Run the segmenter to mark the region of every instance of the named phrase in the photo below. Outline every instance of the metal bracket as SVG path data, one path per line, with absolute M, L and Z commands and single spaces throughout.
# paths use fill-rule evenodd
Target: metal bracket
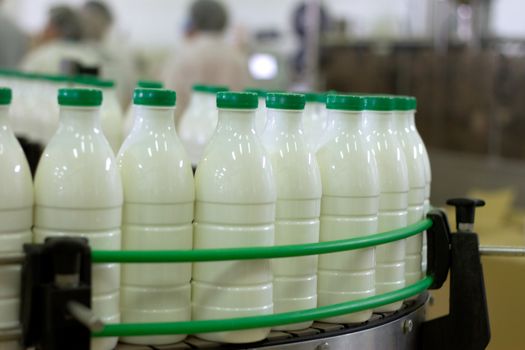
M 40 350 L 70 350 L 73 343 L 76 350 L 90 350 L 91 331 L 86 325 L 93 324 L 99 326 L 90 313 L 91 301 L 91 252 L 86 239 L 78 238 L 60 237 L 46 239 L 45 244 L 28 244 L 24 245 L 26 257 L 23 263 L 22 272 L 21 319 L 22 329 L 22 346 L 27 347 L 35 347 Z
M 482 266 L 480 256 L 478 236 L 471 231 L 474 221 L 474 211 L 476 206 L 483 205 L 483 201 L 467 199 L 459 199 L 446 202 L 457 207 L 458 232 L 451 235 L 448 225 L 438 219 L 433 223 L 442 229 L 441 234 L 450 238 L 450 249 L 445 254 L 449 256 L 450 278 L 450 306 L 448 315 L 423 323 L 420 336 L 420 348 L 427 350 L 449 349 L 474 350 L 485 349 L 490 339 L 490 329 Z M 432 238 L 433 231 L 429 230 L 429 266 L 436 263 L 435 258 L 432 260 L 430 253 L 441 251 L 444 239 Z M 439 280 L 435 287 L 439 288 L 442 284 L 443 273 L 449 269 L 445 266 L 434 266 L 428 273 L 435 273 Z M 438 259 L 444 265 L 447 259 Z M 433 212 L 428 216 L 436 219 Z M 440 247 L 432 246 L 437 243 Z

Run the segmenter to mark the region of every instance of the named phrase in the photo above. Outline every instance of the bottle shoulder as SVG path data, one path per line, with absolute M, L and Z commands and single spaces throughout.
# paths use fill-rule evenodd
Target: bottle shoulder
M 164 143 L 160 142 L 133 142 L 124 144 L 117 157 L 117 162 L 122 178 L 125 198 L 127 202 L 172 203 L 193 201 L 194 195 L 194 182 L 191 164 L 184 150 L 180 144 L 171 142 Z
M 273 174 L 276 182 L 278 197 L 291 199 L 296 198 L 320 198 L 321 194 L 321 176 L 317 160 L 314 154 L 306 149 L 306 145 L 301 147 L 286 147 L 269 150 L 269 157 L 271 161 Z
M 21 147 L 16 138 L 12 134 L 4 135 L 0 139 L 0 177 L 3 181 L 0 185 L 0 208 L 16 208 L 32 206 L 33 200 L 33 188 L 32 177 L 27 160 Z
M 54 137 L 45 148 L 38 165 L 34 180 L 35 192 L 35 200 L 37 204 L 78 207 L 79 206 L 95 207 L 102 206 L 117 206 L 122 204 L 123 199 L 121 179 L 112 150 L 103 136 L 95 135 L 73 137 L 69 135 L 68 137 Z
M 276 190 L 271 161 L 260 141 L 254 136 L 238 136 L 227 140 L 214 138 L 215 142 L 210 142 L 206 150 L 203 158 L 198 165 L 195 176 L 196 199 L 224 202 L 275 202 L 276 196 Z
M 321 175 L 323 195 L 338 196 L 365 197 L 371 197 L 378 196 L 380 191 L 379 182 L 379 172 L 376 160 L 372 151 L 366 148 L 364 144 L 356 148 L 352 148 L 350 144 L 345 144 L 349 147 L 343 147 L 327 144 L 317 152 L 317 158 Z

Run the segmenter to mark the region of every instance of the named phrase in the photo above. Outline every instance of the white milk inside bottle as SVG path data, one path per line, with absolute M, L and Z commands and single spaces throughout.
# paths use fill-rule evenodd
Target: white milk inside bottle
M 326 110 L 325 106 L 326 94 L 322 93 L 311 93 L 305 93 L 306 98 L 306 102 L 303 120 L 304 133 L 307 146 L 312 152 L 316 152 L 321 146 L 324 133 L 328 124 Z
M 123 197 L 121 179 L 112 150 L 100 129 L 99 110 L 102 100 L 101 90 L 79 89 L 60 89 L 58 95 L 58 101 L 60 105 L 60 120 L 58 130 L 46 147 L 38 166 L 35 177 L 35 212 L 34 241 L 40 243 L 48 236 L 74 236 L 87 238 L 92 249 L 101 250 L 119 250 L 121 245 L 121 222 Z M 115 323 L 120 321 L 119 302 L 120 268 L 119 264 L 93 264 L 92 273 L 92 306 L 94 313 L 107 323 Z M 91 349 L 104 350 L 114 349 L 118 338 L 97 338 L 92 340 Z
M 22 253 L 23 244 L 31 242 L 31 234 L 33 202 L 33 188 L 30 170 L 22 149 L 16 138 L 9 124 L 8 112 L 12 97 L 10 88 L 0 87 L 0 176 L 1 180 L 0 189 L 0 258 Z M 0 266 L 0 333 L 5 329 L 16 328 L 19 324 L 21 264 L 6 264 Z M 0 340 L 0 349 L 18 349 L 16 342 Z
M 123 138 L 126 138 L 129 134 L 132 128 L 134 123 L 133 116 L 133 103 L 131 103 L 125 113 L 123 128 Z M 137 88 L 156 89 L 162 89 L 164 86 L 162 82 L 146 80 L 139 80 L 137 83 Z
M 410 129 L 410 121 L 412 114 L 410 111 L 411 104 L 409 98 L 405 96 L 394 96 L 395 120 L 395 134 L 400 142 L 404 153 L 407 164 L 409 189 L 408 196 L 408 207 L 407 224 L 410 225 L 416 223 L 424 218 L 424 214 L 425 188 L 426 184 L 425 175 L 425 162 L 422 155 L 419 151 L 419 145 L 417 139 Z M 417 282 L 422 276 L 422 244 L 423 234 L 419 233 L 406 239 L 405 278 L 407 285 Z
M 215 101 L 217 92 L 226 91 L 229 89 L 224 86 L 203 85 L 198 84 L 193 86 L 192 93 L 188 108 L 184 112 L 181 117 L 178 127 L 178 133 L 193 166 L 196 166 L 203 156 L 204 151 L 207 145 L 215 131 L 217 125 L 218 115 Z
M 352 95 L 327 95 L 327 105 L 330 121 L 329 128 L 330 138 L 318 152 L 317 157 L 321 173 L 322 187 L 320 241 L 334 241 L 378 233 L 379 183 L 378 168 L 372 150 L 367 143 L 363 130 L 363 119 L 364 97 Z M 362 249 L 319 256 L 318 283 L 318 307 L 365 298 L 375 295 L 375 247 Z M 372 310 L 359 312 L 330 318 L 322 321 L 338 323 L 357 323 L 366 321 L 372 316 Z
M 277 190 L 275 233 L 275 245 L 284 245 L 314 243 L 319 242 L 319 223 L 321 192 L 321 180 L 316 158 L 307 148 L 303 138 L 301 120 L 305 102 L 303 94 L 269 93 L 266 98 L 266 105 L 268 109 L 268 121 L 262 140 L 270 157 Z M 274 313 L 281 313 L 317 307 L 317 255 L 294 258 L 272 260 L 274 303 Z M 308 328 L 313 322 L 302 323 L 273 327 L 279 330 L 294 330 Z
M 409 105 L 409 133 L 414 139 L 417 145 L 417 149 L 424 162 L 425 176 L 425 189 L 424 212 L 425 216 L 430 209 L 431 180 L 432 177 L 430 161 L 428 153 L 424 143 L 416 127 L 415 120 L 415 114 L 417 105 L 417 101 L 415 97 L 410 96 L 408 101 Z M 423 233 L 422 262 L 422 270 L 425 274 L 427 270 L 427 246 L 426 239 L 427 241 L 426 233 Z
M 122 250 L 192 250 L 192 230 L 194 195 L 193 173 L 190 162 L 176 133 L 173 117 L 176 96 L 174 91 L 157 89 L 136 89 L 134 93 L 134 127 L 122 146 L 117 159 L 123 183 L 124 197 L 122 235 Z M 191 263 L 159 263 L 157 264 L 124 264 L 122 268 L 121 304 L 122 322 L 127 323 L 190 321 L 191 317 Z M 186 335 L 164 335 L 166 336 L 125 337 L 120 340 L 128 343 L 156 345 L 173 343 L 184 339 Z
M 256 135 L 254 127 L 256 110 L 258 104 L 257 95 L 252 93 L 220 92 L 217 96 L 217 105 L 219 109 L 219 122 L 215 133 L 206 150 L 203 158 L 198 165 L 195 176 L 196 196 L 194 234 L 194 249 L 212 249 L 260 246 L 274 246 L 274 230 L 276 191 L 270 160 Z M 269 259 L 257 260 L 198 263 L 193 263 L 192 302 L 193 320 L 216 319 L 273 314 L 272 272 Z M 230 343 L 246 343 L 262 340 L 268 335 L 270 328 L 198 334 L 202 339 Z
M 255 124 L 256 133 L 259 135 L 262 135 L 265 129 L 267 116 L 266 105 L 266 99 L 267 91 L 262 89 L 256 88 L 248 88 L 243 91 L 255 93 L 258 95 L 258 108 L 256 113 Z
M 408 193 L 409 189 L 407 164 L 402 147 L 396 136 L 393 111 L 394 105 L 394 97 L 374 95 L 365 97 L 365 132 L 376 159 L 378 168 L 380 189 L 378 224 L 379 231 L 383 232 L 406 227 L 407 221 Z M 405 253 L 406 239 L 393 242 L 376 247 L 376 293 L 381 294 L 403 288 L 405 284 Z M 401 309 L 402 301 L 394 303 L 377 308 L 376 311 L 383 312 L 389 312 Z
M 104 98 L 100 110 L 100 121 L 102 130 L 114 153 L 117 154 L 122 143 L 123 135 L 123 112 L 116 95 L 115 82 L 110 80 L 100 80 L 95 77 L 85 76 L 79 76 L 74 81 L 75 85 L 79 87 L 94 87 L 102 90 Z

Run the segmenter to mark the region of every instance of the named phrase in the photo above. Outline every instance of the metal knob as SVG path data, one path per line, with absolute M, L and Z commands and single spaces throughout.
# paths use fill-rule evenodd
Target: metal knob
M 473 228 L 475 216 L 475 211 L 476 207 L 481 207 L 485 205 L 484 201 L 480 199 L 460 198 L 453 198 L 446 201 L 447 205 L 455 206 L 456 212 L 456 227 L 459 232 L 473 232 Z
M 67 303 L 67 308 L 69 312 L 74 318 L 85 326 L 92 331 L 101 331 L 104 327 L 104 322 L 97 316 L 92 312 L 92 310 L 81 304 L 75 301 Z

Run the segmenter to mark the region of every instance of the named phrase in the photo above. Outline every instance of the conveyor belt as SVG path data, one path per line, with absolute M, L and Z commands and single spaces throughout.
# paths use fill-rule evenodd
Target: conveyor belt
M 416 349 L 417 329 L 424 319 L 424 306 L 429 294 L 425 292 L 415 300 L 405 302 L 401 310 L 393 313 L 374 313 L 372 319 L 362 324 L 335 324 L 316 322 L 308 329 L 297 331 L 272 331 L 267 339 L 257 343 L 238 345 L 214 343 L 189 336 L 184 342 L 170 345 L 156 346 L 137 346 L 125 344 L 119 344 L 116 350 L 170 350 L 199 349 L 222 350 L 230 349 L 234 350 L 249 349 L 317 350 L 336 350 L 351 349 L 362 350 L 371 349 L 375 350 Z

